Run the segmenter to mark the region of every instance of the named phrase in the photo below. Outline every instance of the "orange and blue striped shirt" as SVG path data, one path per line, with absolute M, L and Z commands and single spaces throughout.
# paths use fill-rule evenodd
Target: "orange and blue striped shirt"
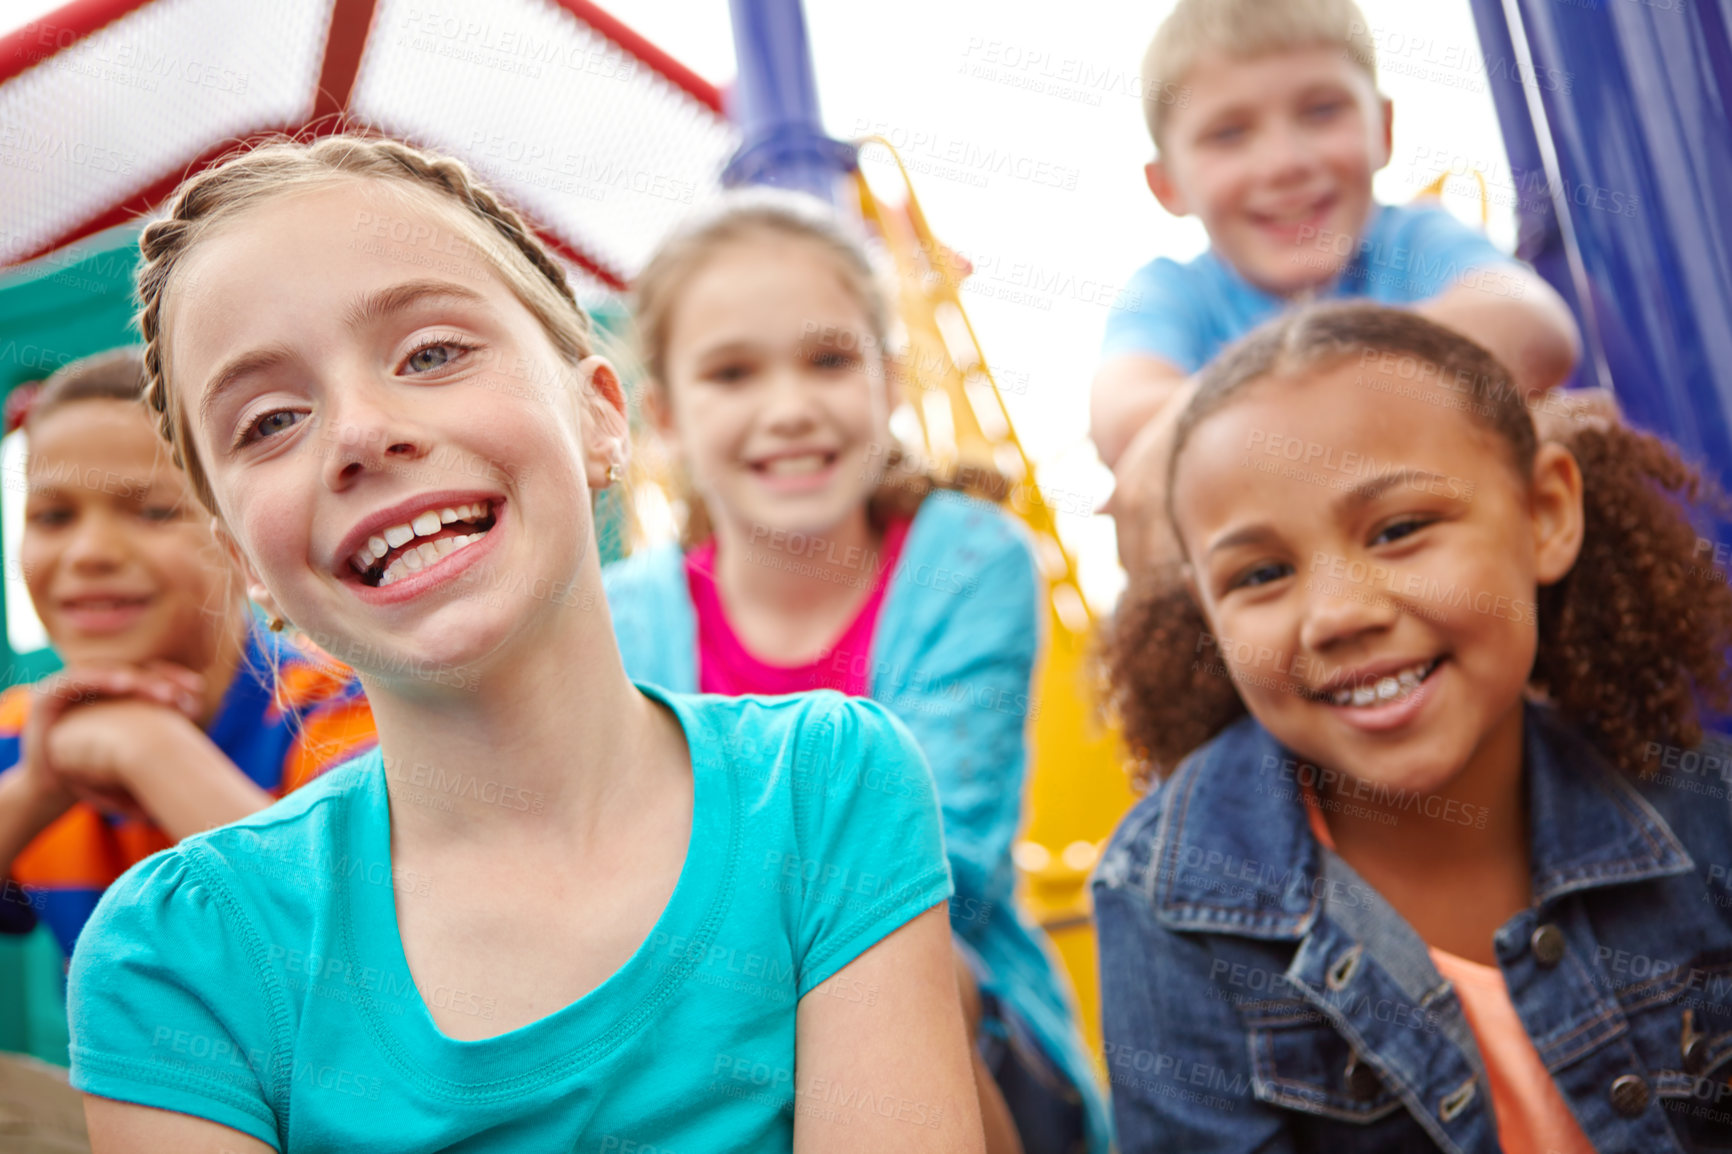
M 241 664 L 206 735 L 251 781 L 278 798 L 377 744 L 370 710 L 353 672 L 324 655 L 305 652 L 279 638 L 254 629 Z M 69 957 L 79 933 L 106 888 L 133 864 L 174 843 L 153 824 L 108 814 L 79 802 L 37 836 L 16 858 L 0 895 L 0 933 L 28 933 L 39 921 L 48 927 Z M 17 686 L 0 695 L 0 766 L 16 767 L 21 754 L 20 739 L 32 696 L 30 686 Z

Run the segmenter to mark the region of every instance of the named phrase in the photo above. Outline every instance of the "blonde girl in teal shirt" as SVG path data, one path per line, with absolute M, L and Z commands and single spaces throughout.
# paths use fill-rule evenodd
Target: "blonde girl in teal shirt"
M 112 888 L 87 927 L 71 966 L 72 1084 L 83 1090 L 96 1154 L 239 1151 L 980 1151 L 982 1139 L 951 958 L 945 904 L 950 893 L 930 775 L 905 730 L 881 709 L 828 694 L 722 701 L 639 690 L 625 676 L 603 597 L 588 495 L 617 477 L 625 450 L 624 399 L 556 265 L 521 221 L 456 162 L 386 141 L 340 137 L 254 149 L 188 181 L 144 236 L 140 292 L 153 404 L 192 481 L 257 586 L 295 625 L 358 669 L 378 721 L 381 749 L 245 821 L 196 836 L 137 865 Z

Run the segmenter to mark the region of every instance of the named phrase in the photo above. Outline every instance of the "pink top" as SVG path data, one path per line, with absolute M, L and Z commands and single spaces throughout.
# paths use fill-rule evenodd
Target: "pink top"
M 1440 974 L 1451 982 L 1484 1059 L 1494 1108 L 1500 1144 L 1507 1154 L 1594 1154 L 1594 1149 L 1544 1066 L 1509 997 L 1503 974 L 1497 967 L 1485 965 L 1430 947 L 1429 953 Z
M 766 661 L 748 650 L 727 619 L 714 575 L 716 544 L 713 538 L 686 555 L 687 582 L 697 621 L 699 692 L 736 696 L 749 694 L 784 695 L 828 687 L 852 696 L 869 696 L 872 641 L 891 575 L 898 561 L 912 521 L 904 519 L 889 524 L 880 553 L 868 556 L 861 575 L 870 574 L 874 584 L 870 595 L 840 636 L 813 661 L 793 666 Z M 800 564 L 797 558 L 789 558 L 789 564 Z
M 1507 1154 L 1595 1154 L 1593 1148 L 1544 1065 L 1512 1003 L 1501 970 L 1428 946 L 1428 952 L 1439 973 L 1452 984 L 1485 1064 L 1500 1145 Z M 1306 803 L 1311 829 L 1322 845 L 1335 848 L 1313 791 L 1307 790 Z

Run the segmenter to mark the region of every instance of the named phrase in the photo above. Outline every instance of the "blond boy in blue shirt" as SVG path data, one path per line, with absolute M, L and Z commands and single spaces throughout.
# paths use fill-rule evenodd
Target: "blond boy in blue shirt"
M 1372 195 L 1372 177 L 1392 156 L 1393 105 L 1377 88 L 1372 30 L 1353 0 L 1180 0 L 1155 36 L 1144 59 L 1145 115 L 1158 155 L 1144 167 L 1149 188 L 1168 213 L 1198 216 L 1209 234 L 1210 250 L 1187 265 L 1160 258 L 1139 270 L 1110 320 L 1091 394 L 1091 437 L 1117 479 L 1112 504 L 1125 566 L 1135 570 L 1173 558 L 1161 508 L 1170 428 L 1188 398 L 1190 377 L 1226 345 L 1290 305 L 1316 299 L 1354 297 L 1407 306 L 1474 339 L 1510 368 L 1518 384 L 1536 398 L 1569 377 L 1581 350 L 1576 325 L 1565 303 L 1541 278 L 1438 206 L 1382 206 Z

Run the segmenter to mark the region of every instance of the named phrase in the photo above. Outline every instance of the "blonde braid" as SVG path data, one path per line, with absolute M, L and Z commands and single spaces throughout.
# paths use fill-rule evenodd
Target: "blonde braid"
M 514 209 L 500 201 L 487 187 L 476 180 L 467 165 L 453 158 L 430 154 L 392 140 L 368 141 L 381 157 L 394 163 L 413 179 L 437 185 L 487 222 L 530 261 L 571 305 L 582 314 L 563 268 L 554 260 L 523 219 Z
M 394 140 L 340 133 L 308 144 L 280 138 L 239 152 L 184 181 L 174 195 L 166 217 L 145 227 L 140 238 L 141 261 L 137 274 L 138 324 L 143 337 L 147 382 L 144 398 L 157 416 L 158 427 L 199 496 L 214 513 L 216 507 L 204 473 L 195 456 L 185 414 L 168 385 L 161 327 L 162 303 L 183 257 L 214 225 L 285 191 L 354 178 L 379 179 L 433 191 L 463 207 L 487 226 L 483 239 L 503 239 L 534 274 L 526 280 L 503 253 L 493 254 L 496 270 L 536 317 L 561 354 L 574 364 L 592 353 L 592 329 L 563 270 L 517 211 L 498 199 L 461 161 L 433 154 Z

